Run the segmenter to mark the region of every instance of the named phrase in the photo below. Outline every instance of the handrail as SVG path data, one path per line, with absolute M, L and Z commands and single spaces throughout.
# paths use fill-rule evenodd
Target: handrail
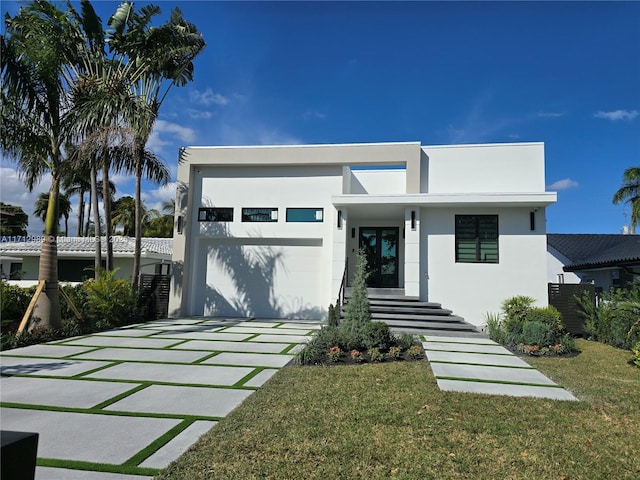
M 344 302 L 345 292 L 347 284 L 348 272 L 348 257 L 345 261 L 345 266 L 340 286 L 336 303 L 336 308 L 340 308 Z

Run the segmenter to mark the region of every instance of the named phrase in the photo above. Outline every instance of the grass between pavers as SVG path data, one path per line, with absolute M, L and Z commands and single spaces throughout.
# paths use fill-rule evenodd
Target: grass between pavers
M 38 458 L 36 464 L 37 466 L 69 469 L 74 470 L 103 472 L 121 474 L 147 476 L 152 476 L 158 473 L 159 469 L 150 468 L 125 465 L 118 465 L 79 461 L 58 459 Z
M 637 479 L 640 475 L 640 457 L 636 454 L 640 439 L 640 403 L 636 400 L 640 387 L 640 370 L 627 363 L 630 353 L 597 343 L 578 340 L 577 345 L 583 353 L 573 358 L 526 358 L 543 373 L 570 390 L 583 401 L 571 402 L 524 397 L 511 397 L 440 391 L 426 362 L 405 362 L 336 367 L 286 367 L 159 475 L 158 480 L 226 478 L 231 479 L 336 479 L 340 478 L 401 479 L 518 479 L 522 478 L 567 479 Z
M 445 380 L 460 381 L 470 383 L 479 383 L 498 384 L 505 385 L 526 386 L 537 387 L 556 388 L 563 389 L 564 387 L 560 385 L 555 384 L 551 384 L 528 382 L 513 381 L 505 380 L 491 379 L 487 379 L 468 377 L 438 376 L 437 377 L 438 380 Z
M 153 413 L 126 411 L 119 410 L 115 411 L 91 408 L 90 409 L 74 407 L 68 407 L 52 406 L 29 404 L 10 402 L 2 402 L 0 407 L 20 409 L 71 413 L 94 414 L 98 415 L 115 416 L 135 417 L 146 418 L 158 418 L 183 420 L 186 418 L 193 418 L 197 420 L 216 421 L 220 421 L 223 417 L 200 415 L 169 414 L 163 413 Z
M 457 365 L 481 366 L 511 369 L 534 370 L 536 369 L 530 366 L 516 365 L 499 365 L 488 363 L 457 362 L 453 361 L 437 360 L 438 361 L 430 360 L 430 363 Z
M 88 378 L 75 376 L 70 377 L 64 376 L 25 374 L 12 374 L 9 376 L 31 378 L 55 379 L 106 382 L 123 383 L 140 384 L 142 383 L 165 386 L 190 387 L 224 389 L 249 390 L 255 390 L 260 387 L 240 386 L 231 386 L 227 384 L 216 384 L 169 382 L 155 380 L 135 379 Z M 247 367 L 245 368 L 264 369 L 277 369 L 277 367 Z M 251 372 L 242 378 L 248 380 L 254 376 Z M 237 385 L 241 382 L 239 381 L 233 385 Z M 0 405 L 4 405 L 1 401 Z

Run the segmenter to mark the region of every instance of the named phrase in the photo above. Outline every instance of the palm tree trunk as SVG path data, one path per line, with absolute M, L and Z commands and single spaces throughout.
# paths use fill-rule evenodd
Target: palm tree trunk
M 89 230 L 91 218 L 91 209 L 93 205 L 93 189 L 90 189 L 89 194 L 88 204 L 87 215 L 84 230 L 84 236 L 87 237 L 89 236 Z M 91 172 L 90 174 L 90 179 L 91 177 Z M 91 179 L 90 182 L 91 184 Z
M 141 153 L 136 156 L 135 165 L 135 223 L 135 241 L 133 266 L 132 287 L 133 290 L 137 291 L 139 284 L 140 263 L 141 251 L 142 223 L 142 208 L 141 191 L 142 169 L 142 155 Z
M 109 165 L 108 158 L 103 158 L 102 163 L 102 175 L 103 201 L 105 221 L 106 251 L 106 270 L 114 270 L 113 257 L 113 246 L 112 241 L 113 231 L 111 213 L 111 196 L 109 188 Z
M 99 271 L 101 267 L 101 249 L 100 226 L 100 221 L 98 197 L 97 174 L 95 166 L 91 166 L 91 196 L 93 209 L 94 223 L 95 250 L 94 273 L 94 278 L 97 280 L 99 276 Z
M 45 221 L 45 226 L 39 262 L 39 281 L 45 281 L 45 286 L 38 298 L 33 313 L 33 320 L 30 324 L 29 331 L 37 327 L 43 327 L 58 328 L 61 323 L 59 296 L 58 273 L 57 243 L 58 217 L 57 212 L 60 180 L 55 174 L 52 179 L 52 183 L 49 194 L 49 199 Z
M 80 190 L 79 194 L 78 213 L 78 217 L 77 236 L 80 237 L 82 236 L 83 227 L 84 223 L 84 210 L 85 206 L 84 201 L 84 196 L 85 192 Z

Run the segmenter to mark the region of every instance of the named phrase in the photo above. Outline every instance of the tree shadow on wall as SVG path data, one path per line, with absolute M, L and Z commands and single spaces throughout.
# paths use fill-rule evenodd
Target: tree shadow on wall
M 282 239 L 263 238 L 257 233 L 250 237 L 241 239 L 232 235 L 229 230 L 229 224 L 222 222 L 196 222 L 196 225 L 189 225 L 188 204 L 189 185 L 179 182 L 176 210 L 184 219 L 185 234 L 190 233 L 198 238 L 199 245 L 193 248 L 187 260 L 191 264 L 190 273 L 189 289 L 195 289 L 197 298 L 191 297 L 198 309 L 199 314 L 234 317 L 246 317 L 259 316 L 265 318 L 290 318 L 319 320 L 326 316 L 326 311 L 308 303 L 301 296 L 284 301 L 288 304 L 283 304 L 276 295 L 274 282 L 278 270 L 286 272 L 285 252 L 280 248 Z M 183 287 L 185 268 L 181 262 L 173 263 L 174 279 L 173 287 L 178 295 L 190 295 Z M 216 263 L 216 271 L 224 272 L 225 278 L 211 279 L 207 282 L 207 269 L 211 261 Z M 202 207 L 214 206 L 210 200 L 203 198 Z M 181 153 L 180 161 L 185 161 Z M 230 294 L 231 286 L 235 292 Z

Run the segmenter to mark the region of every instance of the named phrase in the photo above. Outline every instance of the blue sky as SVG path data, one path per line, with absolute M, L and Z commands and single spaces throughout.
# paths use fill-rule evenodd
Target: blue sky
M 625 167 L 640 165 L 640 2 L 257 2 L 155 1 L 163 10 L 163 19 L 175 5 L 200 29 L 208 46 L 196 61 L 195 81 L 183 88 L 174 88 L 164 104 L 149 146 L 167 162 L 175 176 L 178 148 L 182 145 L 216 145 L 419 141 L 425 145 L 540 141 L 545 143 L 547 189 L 558 191 L 558 203 L 548 209 L 547 231 L 554 233 L 620 233 L 628 207 L 610 203 L 620 185 Z M 14 168 L 5 158 L 2 162 L 1 200 L 24 205 L 26 213 L 33 213 L 33 200 L 15 180 Z M 174 184 L 167 187 L 145 186 L 146 203 L 153 208 L 174 195 Z M 105 22 L 117 5 L 115 1 L 93 2 Z M 132 193 L 134 183 L 124 175 L 116 176 L 119 195 Z M 18 3 L 2 1 L 2 12 L 15 13 Z M 40 233 L 42 224 L 32 218 L 29 233 Z

